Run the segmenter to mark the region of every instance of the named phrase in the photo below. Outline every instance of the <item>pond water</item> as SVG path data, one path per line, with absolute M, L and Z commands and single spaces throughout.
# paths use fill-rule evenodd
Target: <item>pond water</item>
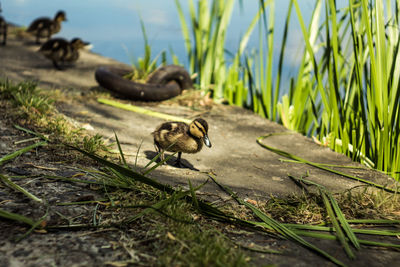
M 68 21 L 63 23 L 62 29 L 58 36 L 70 39 L 74 37 L 79 37 L 93 44 L 93 51 L 126 63 L 130 64 L 134 58 L 142 57 L 144 53 L 144 42 L 139 18 L 142 18 L 152 50 L 153 57 L 162 51 L 172 49 L 182 63 L 186 63 L 186 54 L 177 9 L 174 1 L 158 0 L 87 0 L 83 1 L 75 0 L 2 0 L 3 16 L 9 21 L 19 25 L 28 26 L 33 19 L 40 16 L 46 16 L 53 17 L 58 10 L 66 11 Z M 237 0 L 227 35 L 227 49 L 234 52 L 241 37 L 259 8 L 259 0 L 243 0 L 243 8 L 239 7 Z M 282 31 L 287 11 L 289 0 L 276 1 L 276 35 L 275 46 L 280 47 L 279 43 L 282 37 Z M 294 59 L 289 59 L 289 64 L 296 62 L 296 55 L 302 54 L 299 43 L 303 44 L 301 33 L 298 29 L 290 32 L 287 50 L 287 54 Z M 310 17 L 314 3 L 314 0 L 300 0 L 304 18 Z M 186 14 L 188 14 L 188 0 L 179 0 Z M 254 36 L 249 43 L 249 48 L 258 46 L 257 41 Z M 297 22 L 297 18 L 293 15 L 293 21 Z M 257 35 L 256 30 L 252 36 Z

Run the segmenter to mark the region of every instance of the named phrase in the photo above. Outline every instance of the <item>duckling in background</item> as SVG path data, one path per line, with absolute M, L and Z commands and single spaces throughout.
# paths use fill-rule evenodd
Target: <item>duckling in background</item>
M 0 37 L 2 34 L 3 38 L 2 45 L 6 45 L 7 34 L 8 26 L 5 20 L 1 15 L 0 17 Z M 0 14 L 2 11 L 1 6 L 1 2 L 0 5 Z
M 161 152 L 160 160 L 164 160 L 164 151 L 178 152 L 178 157 L 175 164 L 178 167 L 182 167 L 181 160 L 182 152 L 189 153 L 196 153 L 200 151 L 203 146 L 203 142 L 207 147 L 211 147 L 211 143 L 207 135 L 208 131 L 208 126 L 207 122 L 203 119 L 197 118 L 188 125 L 183 122 L 166 122 L 162 124 L 152 133 L 154 138 L 154 144 L 158 152 Z
M 62 38 L 53 38 L 44 43 L 39 50 L 45 57 L 51 60 L 55 68 L 59 70 L 63 70 L 59 64 L 60 63 L 73 63 L 77 61 L 79 57 L 79 50 L 90 44 L 82 41 L 80 38 L 74 38 L 69 42 Z
M 40 38 L 45 38 L 50 39 L 51 35 L 58 33 L 61 29 L 61 23 L 62 21 L 66 21 L 66 15 L 64 11 L 58 11 L 54 18 L 55 19 L 51 19 L 46 17 L 42 17 L 37 19 L 32 22 L 26 31 L 35 35 L 36 37 L 36 43 L 39 44 L 40 42 Z

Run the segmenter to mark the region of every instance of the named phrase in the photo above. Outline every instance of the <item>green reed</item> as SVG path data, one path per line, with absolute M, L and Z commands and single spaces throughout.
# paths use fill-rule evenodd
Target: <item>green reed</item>
M 192 0 L 189 1 L 191 33 L 178 0 L 176 1 L 181 21 L 183 34 L 189 59 L 190 72 L 198 74 L 196 82 L 202 89 L 212 90 L 214 99 L 249 108 L 264 117 L 280 122 L 288 128 L 311 136 L 315 136 L 325 145 L 371 167 L 384 171 L 398 179 L 400 168 L 400 145 L 399 104 L 400 92 L 398 79 L 400 70 L 399 59 L 399 2 L 385 1 L 349 0 L 346 7 L 338 9 L 334 0 L 319 0 L 315 2 L 313 13 L 307 26 L 297 0 L 290 0 L 279 52 L 273 45 L 276 41 L 275 24 L 275 6 L 273 0 L 268 1 L 260 0 L 260 8 L 242 39 L 238 49 L 229 62 L 225 57 L 225 36 L 232 12 L 234 1 L 200 0 L 196 9 Z M 289 88 L 282 88 L 281 80 L 284 75 L 285 51 L 292 13 L 296 15 L 303 37 L 304 52 L 296 74 L 289 77 L 290 83 Z M 256 51 L 249 52 L 246 48 L 249 37 L 257 24 L 259 45 Z M 276 53 L 280 53 L 278 63 L 273 60 Z M 277 63 L 277 70 L 273 70 Z
M 398 76 L 400 66 L 397 59 L 399 47 L 398 20 L 398 6 L 395 2 L 397 15 L 392 13 L 391 1 L 374 1 L 370 4 L 367 0 L 358 1 L 350 0 L 347 7 L 338 11 L 335 2 L 331 0 L 317 2 L 314 15 L 321 11 L 325 13 L 325 20 L 306 29 L 297 1 L 293 1 L 302 30 L 306 48 L 305 53 L 311 60 L 304 62 L 304 66 L 311 66 L 310 72 L 300 67 L 296 85 L 290 90 L 294 96 L 297 92 L 308 91 L 307 95 L 289 103 L 301 109 L 294 116 L 312 118 L 312 124 L 297 124 L 291 129 L 318 136 L 320 140 L 333 149 L 386 172 L 399 179 L 399 137 L 400 130 L 398 121 L 399 107 L 399 99 Z M 319 43 L 310 37 L 313 31 L 317 34 Z M 306 80 L 305 85 L 300 79 Z

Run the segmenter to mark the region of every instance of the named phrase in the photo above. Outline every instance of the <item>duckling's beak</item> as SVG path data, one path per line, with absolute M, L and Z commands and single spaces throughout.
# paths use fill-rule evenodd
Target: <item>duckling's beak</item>
M 204 143 L 207 147 L 211 147 L 212 146 L 210 141 L 207 135 L 204 135 L 203 139 Z
M 88 42 L 84 42 L 84 48 L 85 50 L 89 50 L 93 49 L 93 44 L 92 44 Z

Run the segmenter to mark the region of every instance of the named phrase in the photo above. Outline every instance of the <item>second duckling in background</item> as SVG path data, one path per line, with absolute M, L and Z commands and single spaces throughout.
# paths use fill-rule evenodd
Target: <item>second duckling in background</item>
M 5 20 L 1 15 L 0 18 L 0 37 L 2 34 L 3 38 L 2 45 L 6 45 L 7 35 L 8 26 L 6 21 Z M 1 6 L 1 2 L 0 5 L 0 14 L 2 11 Z
M 176 161 L 175 165 L 182 168 L 181 159 L 182 152 L 189 153 L 196 153 L 200 151 L 203 146 L 203 142 L 207 147 L 211 147 L 211 143 L 208 137 L 208 123 L 203 119 L 197 118 L 188 125 L 183 122 L 166 122 L 162 124 L 152 133 L 154 138 L 154 144 L 156 148 L 161 153 L 160 157 L 162 161 L 164 158 L 164 151 L 178 152 L 178 157 Z
M 79 38 L 73 38 L 70 42 L 65 39 L 61 38 L 53 38 L 48 41 L 42 45 L 39 51 L 41 53 L 47 58 L 51 60 L 55 68 L 59 70 L 64 69 L 59 65 L 62 64 L 69 63 L 73 63 L 77 61 L 79 57 L 79 50 L 90 44 L 83 41 Z
M 58 11 L 54 18 L 55 19 L 51 19 L 46 17 L 41 17 L 34 20 L 30 25 L 26 31 L 35 35 L 36 37 L 36 43 L 39 44 L 40 42 L 40 38 L 45 38 L 50 39 L 51 35 L 58 33 L 61 29 L 61 22 L 66 21 L 66 15 L 64 11 Z

